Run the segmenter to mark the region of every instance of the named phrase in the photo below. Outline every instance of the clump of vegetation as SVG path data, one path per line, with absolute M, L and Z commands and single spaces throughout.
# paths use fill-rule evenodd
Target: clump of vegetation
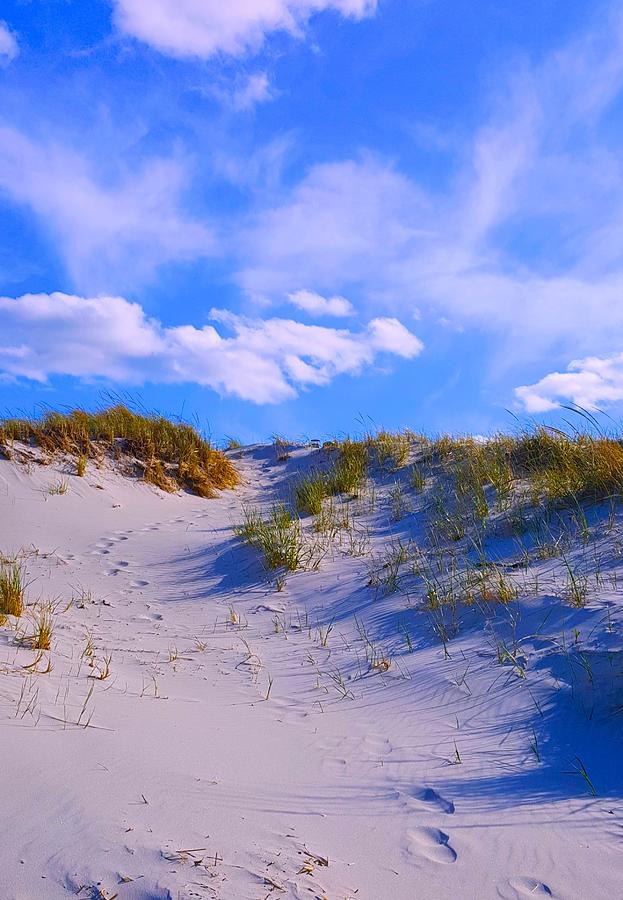
M 289 449 L 291 445 L 286 439 L 276 434 L 273 438 L 273 443 L 276 459 L 279 462 L 286 462 L 291 456 Z
M 368 466 L 368 455 L 365 443 L 346 439 L 340 446 L 339 454 L 329 475 L 329 486 L 331 494 L 356 494 L 366 477 Z
M 50 495 L 65 495 L 69 490 L 69 484 L 66 479 L 60 479 L 48 486 L 47 493 Z
M 414 490 L 421 493 L 424 489 L 426 482 L 426 478 L 421 466 L 416 464 L 413 464 L 410 469 L 409 476 L 410 483 Z
M 76 462 L 76 473 L 78 477 L 84 477 L 86 473 L 88 459 L 85 453 L 82 452 L 77 455 Z
M 140 467 L 146 480 L 168 491 L 184 488 L 203 497 L 212 497 L 217 489 L 234 488 L 239 480 L 236 470 L 225 454 L 214 448 L 190 425 L 171 421 L 162 416 L 136 413 L 120 404 L 92 413 L 81 410 L 64 413 L 50 411 L 36 419 L 0 419 L 0 446 L 8 455 L 13 442 L 18 441 L 38 446 L 49 455 L 65 453 L 76 457 L 78 474 L 84 474 L 88 459 L 108 455 L 116 459 L 133 459 Z
M 234 530 L 236 534 L 263 554 L 267 569 L 272 570 L 283 568 L 287 571 L 294 571 L 303 566 L 306 560 L 306 554 L 300 521 L 291 514 L 284 504 L 280 503 L 273 506 L 268 517 L 264 518 L 259 510 L 255 508 L 245 509 L 243 523 Z
M 25 578 L 24 571 L 21 565 L 15 562 L 0 564 L 0 614 L 4 615 L 21 616 L 24 608 Z
M 365 443 L 348 439 L 332 448 L 331 450 L 339 449 L 337 457 L 326 471 L 313 470 L 299 481 L 294 490 L 295 505 L 298 512 L 319 516 L 322 510 L 322 503 L 326 498 L 340 494 L 356 494 L 365 480 L 368 468 L 368 453 Z
M 328 503 L 324 504 L 320 511 L 315 517 L 313 525 L 314 531 L 320 534 L 326 535 L 332 539 L 336 537 L 340 531 L 345 531 L 351 529 L 352 525 L 348 505 L 344 503 L 337 505 L 331 498 Z
M 162 460 L 153 458 L 145 464 L 144 479 L 147 483 L 151 484 L 168 493 L 174 493 L 178 488 L 178 484 L 173 477 L 168 475 Z
M 319 471 L 313 471 L 303 477 L 295 487 L 295 501 L 296 509 L 300 512 L 316 516 L 321 513 L 323 500 L 329 496 L 329 484 L 327 474 Z
M 49 604 L 42 604 L 32 614 L 32 624 L 33 628 L 32 633 L 21 638 L 22 643 L 28 645 L 31 649 L 42 650 L 50 650 L 53 631 L 53 625 L 52 606 Z

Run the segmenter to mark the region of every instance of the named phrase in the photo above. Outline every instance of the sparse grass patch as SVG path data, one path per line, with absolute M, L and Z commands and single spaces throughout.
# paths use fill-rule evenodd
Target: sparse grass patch
M 334 538 L 343 530 L 348 530 L 351 526 L 350 516 L 347 504 L 343 503 L 338 505 L 331 497 L 324 505 L 314 520 L 314 531 L 328 536 Z
M 412 464 L 409 474 L 409 480 L 411 485 L 415 491 L 420 492 L 424 490 L 426 479 L 421 466 L 417 464 Z
M 408 511 L 407 503 L 400 482 L 396 482 L 390 492 L 389 498 L 390 502 L 392 520 L 396 522 L 403 518 L 403 517 Z
M 69 490 L 69 485 L 66 479 L 59 479 L 48 486 L 47 491 L 48 495 L 65 495 Z
M 565 589 L 565 595 L 571 604 L 576 607 L 580 608 L 586 605 L 588 593 L 588 577 L 581 573 L 574 571 L 566 557 L 563 554 L 563 559 L 567 574 Z
M 20 643 L 26 645 L 32 649 L 44 651 L 50 650 L 54 624 L 53 625 L 52 604 L 39 604 L 29 615 L 32 625 L 32 632 L 29 634 L 24 634 L 19 637 Z
M 495 602 L 507 605 L 518 597 L 518 591 L 516 586 L 512 580 L 499 569 L 494 567 L 490 570 L 484 570 L 482 574 L 482 579 L 480 587 L 480 592 L 482 599 L 486 602 Z
M 409 459 L 412 445 L 413 437 L 409 432 L 399 432 L 393 433 L 381 429 L 375 436 L 368 438 L 367 443 L 380 465 L 396 470 L 406 465 Z
M 290 443 L 284 438 L 278 435 L 273 435 L 273 443 L 276 459 L 279 462 L 284 462 L 288 460 L 291 455 L 289 451 Z

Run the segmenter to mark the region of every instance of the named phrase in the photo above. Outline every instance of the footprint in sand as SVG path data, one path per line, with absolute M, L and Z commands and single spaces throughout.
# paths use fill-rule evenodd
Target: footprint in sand
M 408 830 L 406 836 L 406 852 L 411 857 L 422 857 L 437 863 L 447 864 L 455 862 L 457 858 L 457 853 L 449 844 L 449 836 L 438 829 L 431 827 L 418 827 Z
M 105 540 L 100 540 L 95 544 L 95 548 L 92 552 L 93 555 L 106 555 L 110 553 L 110 548 L 114 546 L 112 541 Z
M 119 560 L 114 564 L 122 568 L 127 568 L 130 564 L 128 561 L 124 560 Z
M 115 576 L 119 574 L 121 570 L 116 568 L 112 568 L 114 569 L 107 569 L 104 574 L 108 576 Z
M 361 751 L 364 757 L 376 761 L 384 758 L 390 755 L 393 749 L 391 742 L 388 738 L 375 735 L 366 735 L 361 742 Z
M 510 879 L 509 886 L 515 890 L 518 897 L 553 897 L 551 889 L 545 884 L 533 878 L 520 876 Z
M 148 586 L 149 582 L 146 580 L 144 580 L 137 579 L 130 582 L 130 587 L 136 588 L 140 588 Z
M 420 787 L 415 787 L 407 793 L 409 797 L 431 808 L 446 814 L 453 814 L 456 810 L 453 802 L 446 799 L 433 789 L 429 787 L 422 786 Z

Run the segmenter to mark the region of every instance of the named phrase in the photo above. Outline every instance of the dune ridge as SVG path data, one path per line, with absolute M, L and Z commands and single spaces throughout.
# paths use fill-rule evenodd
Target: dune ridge
M 206 499 L 187 490 L 162 490 L 135 470 L 129 478 L 110 456 L 90 454 L 80 475 L 74 447 L 62 447 L 38 464 L 42 446 L 13 433 L 11 458 L 0 459 L 0 565 L 6 573 L 19 569 L 24 607 L 21 616 L 5 614 L 0 632 L 0 724 L 5 834 L 0 850 L 0 895 L 7 900 L 78 898 L 153 900 L 309 897 L 349 900 L 530 897 L 587 898 L 619 896 L 623 870 L 619 839 L 623 813 L 618 755 L 622 688 L 620 446 L 615 438 L 570 439 L 544 431 L 506 443 L 383 434 L 322 447 L 281 441 L 218 452 L 237 475 Z

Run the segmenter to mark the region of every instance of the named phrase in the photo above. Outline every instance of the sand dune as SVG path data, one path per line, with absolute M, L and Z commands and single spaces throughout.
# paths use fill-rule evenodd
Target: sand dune
M 0 553 L 19 557 L 27 576 L 27 613 L 0 628 L 0 730 L 4 829 L 0 850 L 1 900 L 117 897 L 121 900 L 307 898 L 399 900 L 623 897 L 623 813 L 620 759 L 623 674 L 619 593 L 623 569 L 619 512 L 587 511 L 590 539 L 577 539 L 566 559 L 599 558 L 599 575 L 583 607 L 570 604 L 555 579 L 563 561 L 521 554 L 515 541 L 501 531 L 489 548 L 524 588 L 512 602 L 458 607 L 453 632 L 440 641 L 435 615 L 425 608 L 412 548 L 426 542 L 427 494 L 411 491 L 404 472 L 375 471 L 364 495 L 347 503 L 353 527 L 320 540 L 305 517 L 302 527 L 315 557 L 277 586 L 258 552 L 233 533 L 250 503 L 264 508 L 290 494 L 292 481 L 328 454 L 309 447 L 294 448 L 280 463 L 272 447 L 253 446 L 233 455 L 244 484 L 209 501 L 182 492 L 171 494 L 91 463 L 83 479 L 68 473 L 62 459 L 48 466 L 0 460 Z M 52 650 L 39 652 L 24 643 L 37 603 L 52 603 Z M 407 550 L 389 584 L 399 541 Z M 403 508 L 396 510 L 396 483 L 401 484 Z M 66 492 L 49 493 L 65 481 Z

